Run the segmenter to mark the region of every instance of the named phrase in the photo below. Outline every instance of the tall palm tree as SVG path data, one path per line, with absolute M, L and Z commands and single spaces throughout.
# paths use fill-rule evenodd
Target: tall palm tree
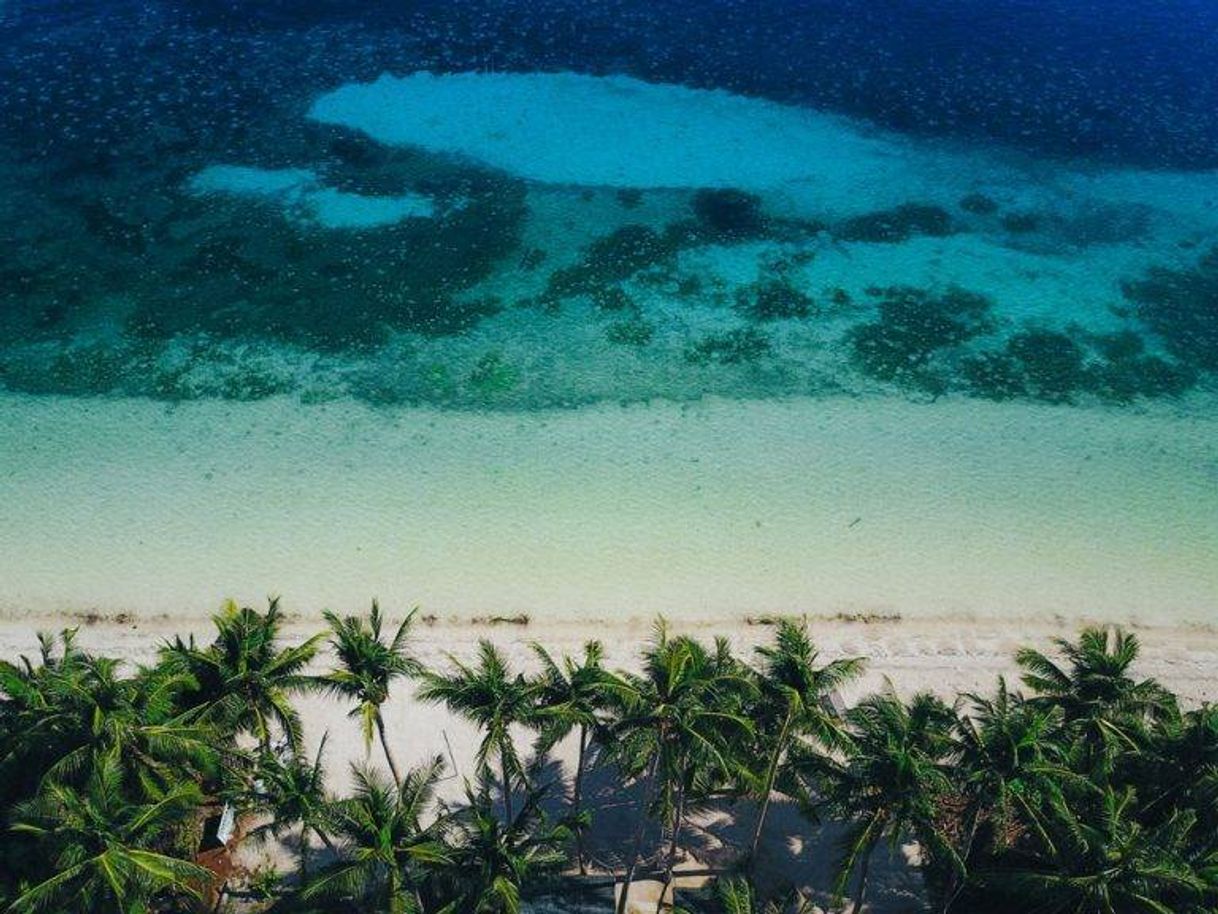
M 335 803 L 329 816 L 334 834 L 344 844 L 341 857 L 317 873 L 299 893 L 303 901 L 344 899 L 389 914 L 418 914 L 424 910 L 421 894 L 430 869 L 448 861 L 444 838 L 448 823 L 442 815 L 425 824 L 433 803 L 436 786 L 444 770 L 443 758 L 437 757 L 427 764 L 410 770 L 399 784 L 390 784 L 382 776 L 363 768 L 354 768 L 355 792 L 351 797 Z
M 640 860 L 648 810 L 659 794 L 669 837 L 664 869 L 665 892 L 671 883 L 688 803 L 694 791 L 731 778 L 739 764 L 731 749 L 752 735 L 752 724 L 741 711 L 754 686 L 721 642 L 713 654 L 691 637 L 670 637 L 664 621 L 658 621 L 651 647 L 645 652 L 643 673 L 625 676 L 618 690 L 622 697 L 621 719 L 614 726 L 616 756 L 626 773 L 642 780 L 643 788 L 638 822 L 618 901 L 617 914 L 624 914 L 631 885 Z
M 450 815 L 454 827 L 447 851 L 448 860 L 440 869 L 441 897 L 463 914 L 520 914 L 522 888 L 539 877 L 562 870 L 568 860 L 565 848 L 572 835 L 566 825 L 553 825 L 547 822 L 540 805 L 543 791 L 531 790 L 513 818 L 501 822 L 493 814 L 488 782 L 484 779 L 476 792 L 467 785 L 467 805 Z
M 15 914 L 42 910 L 89 911 L 98 914 L 144 914 L 155 899 L 169 894 L 194 895 L 213 878 L 211 871 L 165 852 L 195 812 L 202 799 L 197 786 L 188 782 L 177 785 L 154 802 L 131 802 L 123 796 L 121 766 L 114 750 L 97 760 L 81 790 L 50 782 L 37 798 L 16 806 L 13 830 L 34 839 L 50 863 L 54 875 L 22 891 L 8 909 Z
M 907 705 L 890 690 L 867 698 L 846 713 L 852 736 L 849 753 L 843 762 L 821 758 L 817 763 L 830 776 L 824 781 L 831 808 L 851 824 L 845 837 L 834 892 L 839 899 L 844 895 L 851 876 L 857 871 L 859 875 L 853 910 L 863 910 L 871 860 L 876 847 L 886 838 L 894 844 L 911 833 L 933 852 L 946 856 L 959 869 L 960 865 L 937 821 L 937 800 L 951 792 L 949 760 L 953 749 L 951 734 L 955 721 L 953 710 L 928 693 L 917 694 Z
M 1218 876 L 1211 858 L 1196 860 L 1190 849 L 1195 817 L 1191 811 L 1176 811 L 1158 826 L 1148 828 L 1137 822 L 1135 793 L 1132 788 L 1115 789 L 1106 786 L 1100 804 L 1087 804 L 1082 814 L 1064 804 L 1054 807 L 1047 826 L 1054 838 L 1037 856 L 978 874 L 980 886 L 1018 900 L 1021 909 L 1064 914 L 1200 914 L 1213 911 L 1218 903 Z
M 1106 777 L 1117 754 L 1122 751 L 1139 749 L 1146 739 L 1148 723 L 1169 718 L 1177 712 L 1172 696 L 1153 679 L 1135 680 L 1130 674 L 1141 647 L 1136 635 L 1118 628 L 1084 628 L 1076 644 L 1061 638 L 1054 642 L 1068 663 L 1063 667 L 1035 649 L 1023 648 L 1017 654 L 1017 661 L 1024 671 L 1023 682 L 1036 693 L 1035 703 L 1060 708 L 1069 734 L 1079 736 L 1084 762 L 1090 771 Z
M 417 695 L 425 701 L 444 704 L 452 711 L 478 725 L 484 732 L 476 757 L 480 772 L 489 771 L 491 756 L 496 757 L 499 765 L 506 821 L 514 819 L 512 794 L 516 781 L 528 786 L 524 768 L 515 746 L 511 731 L 512 726 L 532 724 L 535 719 L 533 702 L 538 687 L 522 675 L 511 670 L 507 661 L 490 641 L 480 640 L 478 665 L 473 668 L 448 654 L 453 671 L 447 675 L 430 671 L 423 672 L 423 684 Z
M 582 663 L 565 656 L 559 663 L 540 645 L 534 643 L 533 648 L 542 665 L 542 671 L 537 681 L 537 724 L 541 730 L 535 753 L 542 758 L 551 748 L 574 730 L 578 731 L 578 748 L 570 802 L 570 823 L 575 835 L 577 864 L 582 875 L 587 872 L 583 843 L 582 804 L 582 786 L 587 757 L 593 736 L 604 730 L 606 710 L 613 700 L 613 689 L 617 684 L 616 677 L 602 666 L 603 646 L 596 640 L 585 643 Z
M 180 698 L 187 706 L 199 709 L 203 718 L 236 733 L 251 732 L 264 752 L 270 749 L 275 726 L 293 750 L 299 751 L 302 739 L 300 718 L 289 697 L 316 687 L 316 681 L 303 673 L 325 636 L 321 633 L 294 647 L 280 647 L 282 616 L 277 599 L 272 599 L 265 614 L 228 601 L 220 613 L 212 617 L 218 632 L 213 643 L 200 649 L 192 637 L 186 643 L 179 637 L 163 646 L 160 657 L 168 670 L 184 672 L 193 678 L 194 686 Z
M 156 668 L 142 669 L 134 676 L 123 676 L 119 660 L 92 656 L 73 647 L 70 635 L 64 642 L 64 656 L 57 661 L 50 655 L 51 642 L 44 642 L 42 666 L 4 664 L 0 669 L 0 687 L 9 697 L 3 708 L 15 740 L 0 749 L 0 771 L 20 783 L 33 773 L 68 784 L 79 784 L 99 756 L 112 754 L 120 761 L 125 788 L 153 797 L 172 786 L 183 774 L 201 775 L 215 772 L 223 754 L 215 748 L 214 734 L 176 707 L 176 698 L 189 679 Z
M 782 762 L 793 743 L 800 741 L 806 751 L 841 751 L 848 741 L 843 721 L 831 704 L 830 695 L 862 674 L 865 663 L 861 658 L 845 658 L 818 665 L 818 653 L 807 632 L 806 624 L 784 619 L 778 623 L 773 646 L 759 646 L 761 699 L 756 710 L 760 738 L 769 745 L 767 762 L 758 793 L 760 805 L 749 847 L 748 866 L 754 865 L 771 798 Z
M 1067 804 L 1066 787 L 1084 793 L 1090 785 L 1066 767 L 1065 750 L 1057 738 L 1060 714 L 1058 708 L 1035 705 L 1009 690 L 1005 678 L 1000 677 L 993 698 L 966 692 L 967 710 L 956 719 L 957 775 L 964 799 L 958 854 L 968 866 L 979 828 L 985 823 L 989 831 L 988 851 L 1001 854 L 1023 831 L 1032 831 L 1045 846 L 1053 846 L 1043 821 L 1049 808 Z M 965 873 L 952 872 L 944 894 L 944 911 L 948 911 L 965 886 Z
M 272 820 L 250 831 L 250 837 L 261 838 L 270 835 L 277 838 L 299 825 L 299 867 L 302 881 L 308 881 L 308 855 L 312 835 L 316 835 L 330 851 L 336 850 L 328 834 L 333 821 L 333 808 L 326 791 L 323 758 L 328 734 L 320 741 L 314 761 L 310 763 L 293 754 L 285 759 L 274 753 L 264 754 L 258 761 L 251 799 L 256 810 L 270 814 Z
M 378 735 L 386 760 L 395 782 L 400 782 L 400 774 L 386 737 L 386 729 L 381 709 L 395 680 L 419 674 L 422 668 L 419 663 L 408 655 L 406 647 L 410 627 L 417 610 L 412 610 L 398 628 L 390 641 L 386 642 L 381 638 L 382 619 L 378 603 L 374 600 L 368 620 L 352 616 L 341 618 L 328 610 L 323 614 L 331 630 L 330 642 L 341 666 L 320 677 L 323 687 L 357 705 L 349 714 L 360 720 L 366 753 L 370 748 L 374 729 Z

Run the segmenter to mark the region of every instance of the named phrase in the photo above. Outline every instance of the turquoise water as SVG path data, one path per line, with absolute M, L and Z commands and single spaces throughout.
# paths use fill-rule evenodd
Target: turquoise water
M 623 538 L 587 539 L 610 554 L 602 565 L 580 559 L 581 518 L 604 529 L 636 531 L 685 515 L 688 475 L 649 492 L 653 510 L 616 516 L 612 499 L 597 498 L 595 520 L 573 499 L 557 507 L 534 493 L 480 519 L 412 502 L 395 520 L 376 493 L 355 433 L 369 417 L 401 431 L 386 447 L 463 416 L 501 417 L 487 437 L 585 415 L 593 435 L 574 436 L 602 475 L 614 440 L 650 426 L 638 409 L 655 408 L 656 437 L 635 445 L 632 473 L 681 460 L 714 464 L 726 451 L 709 438 L 675 432 L 667 423 L 683 405 L 712 403 L 726 434 L 756 437 L 751 471 L 712 480 L 760 524 L 789 497 L 809 498 L 822 466 L 783 459 L 770 446 L 805 447 L 817 422 L 842 434 L 823 481 L 849 523 L 867 486 L 850 450 L 882 441 L 897 468 L 932 449 L 942 463 L 935 473 L 914 473 L 898 518 L 937 519 L 853 548 L 830 540 L 820 516 L 788 519 L 783 545 L 756 541 L 739 567 L 710 558 L 736 539 L 738 515 L 711 515 L 702 563 L 735 569 L 710 589 L 735 600 L 745 585 L 769 608 L 792 610 L 811 600 L 834 567 L 801 584 L 785 571 L 753 578 L 776 549 L 785 568 L 826 549 L 865 579 L 878 550 L 920 554 L 926 536 L 937 538 L 931 586 L 833 587 L 823 608 L 891 606 L 953 613 L 1002 602 L 996 592 L 970 600 L 975 583 L 947 571 L 975 535 L 961 521 L 1001 505 L 984 523 L 988 564 L 1020 569 L 1012 588 L 1047 561 L 1064 584 L 1031 601 L 1063 610 L 1106 573 L 1152 551 L 1146 609 L 1205 618 L 1218 609 L 1213 427 L 1218 367 L 1218 57 L 1212 11 L 1180 1 L 1149 12 L 1078 4 L 234 4 L 34 1 L 1 4 L 2 66 L 8 88 L 0 101 L 0 398 L 9 435 L 6 538 L 18 567 L 5 604 L 49 608 L 87 600 L 85 582 L 60 591 L 26 544 L 71 536 L 46 519 L 65 517 L 90 556 L 77 577 L 104 575 L 106 549 L 93 547 L 168 528 L 186 502 L 110 527 L 54 474 L 106 491 L 122 465 L 144 474 L 114 499 L 174 491 L 182 480 L 157 461 L 167 440 L 189 456 L 200 479 L 221 447 L 250 475 L 214 494 L 234 541 L 257 550 L 263 521 L 233 506 L 281 514 L 280 541 L 302 539 L 304 509 L 327 511 L 298 494 L 259 500 L 257 480 L 301 472 L 291 456 L 264 463 L 268 434 L 331 449 L 372 520 L 334 520 L 383 539 L 377 560 L 336 559 L 335 573 L 356 588 L 410 592 L 393 558 L 428 569 L 412 586 L 476 612 L 484 591 L 456 592 L 434 585 L 451 571 L 402 531 L 423 518 L 455 543 L 493 540 L 537 515 L 557 539 L 553 592 L 596 594 L 587 611 L 608 612 L 615 592 L 604 582 L 639 565 Z M 215 543 L 186 585 L 270 590 L 298 574 L 289 561 L 243 567 Z M 531 493 L 557 466 L 575 480 L 580 471 L 514 439 L 510 450 Z M 486 497 L 485 465 L 426 461 L 446 490 Z M 1091 507 L 1070 527 L 1041 494 L 1076 476 L 1068 498 Z M 682 602 L 655 566 L 642 604 L 656 610 Z M 1113 537 L 1111 564 L 1075 557 L 1080 538 Z M 1074 450 L 1099 439 L 1094 489 Z M 534 552 L 495 552 L 493 580 Z M 157 585 L 114 591 L 113 605 L 151 599 Z M 1047 557 L 1026 537 L 1001 531 L 1043 523 Z M 953 468 L 951 450 L 926 430 L 968 434 Z M 312 466 L 301 483 L 334 484 L 333 466 Z M 79 450 L 69 469 L 46 458 L 46 446 Z M 797 404 L 786 418 L 747 410 L 772 401 Z M 969 474 L 970 504 L 959 503 L 952 469 Z M 204 520 L 158 553 L 162 569 Z M 541 586 L 517 589 L 519 604 L 548 602 Z M 1121 442 L 1163 441 L 1161 454 L 1123 449 Z M 794 446 L 781 422 L 807 423 Z M 1112 481 L 1139 479 L 1136 498 Z

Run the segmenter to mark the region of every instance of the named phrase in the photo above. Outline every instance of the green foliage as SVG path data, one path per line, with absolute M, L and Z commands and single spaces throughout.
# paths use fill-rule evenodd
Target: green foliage
M 459 911 L 474 914 L 520 914 L 522 893 L 531 885 L 536 886 L 541 878 L 565 868 L 567 861 L 566 847 L 572 835 L 565 825 L 549 823 L 541 808 L 542 791 L 530 791 L 518 813 L 502 821 L 494 815 L 488 785 L 484 780 L 476 791 L 467 786 L 465 806 L 445 812 L 451 825 L 445 857 L 435 876 L 440 897 Z
M 137 914 L 148 910 L 153 897 L 166 894 L 194 895 L 213 878 L 208 870 L 173 855 L 176 833 L 181 831 L 203 798 L 196 784 L 182 783 L 154 798 L 135 802 L 125 795 L 118 753 L 112 750 L 96 760 L 83 784 L 77 788 L 51 782 L 31 800 L 16 805 L 12 816 L 14 832 L 37 841 L 46 856 L 48 877 L 23 888 L 8 910 L 14 914 L 42 910 L 85 910 L 102 914 Z
M 252 734 L 267 751 L 276 732 L 296 751 L 301 745 L 300 717 L 290 701 L 291 694 L 318 688 L 316 680 L 304 674 L 305 667 L 313 658 L 325 634 L 318 634 L 296 647 L 280 648 L 279 639 L 282 617 L 277 600 L 271 600 L 266 614 L 230 602 L 212 619 L 218 631 L 215 640 L 206 647 L 198 647 L 192 637 L 184 642 L 179 636 L 161 648 L 161 665 L 175 674 L 189 677 L 193 684 L 180 696 L 184 707 L 197 713 L 199 719 L 236 732 Z
M 512 818 L 512 796 L 517 783 L 526 781 L 525 770 L 512 738 L 511 729 L 514 725 L 533 724 L 535 717 L 534 701 L 538 686 L 511 669 L 500 651 L 488 640 L 479 641 L 479 665 L 472 667 L 449 655 L 452 670 L 448 675 L 424 670 L 418 697 L 424 701 L 444 704 L 452 711 L 478 725 L 485 732 L 476 757 L 481 774 L 488 773 L 492 757 L 497 759 L 501 775 L 500 783 L 507 817 Z
M 308 877 L 308 855 L 312 835 L 316 834 L 329 846 L 331 840 L 326 836 L 334 821 L 333 810 L 325 786 L 324 752 L 327 737 L 323 737 L 312 763 L 294 754 L 286 757 L 267 752 L 259 757 L 252 782 L 252 790 L 241 790 L 235 798 L 238 804 L 254 813 L 269 816 L 269 820 L 251 830 L 249 836 L 255 839 L 270 836 L 278 838 L 299 825 L 299 869 L 302 880 Z
M 334 804 L 328 815 L 335 837 L 343 841 L 344 853 L 308 880 L 299 895 L 304 902 L 343 900 L 367 909 L 398 914 L 422 914 L 421 896 L 431 867 L 448 862 L 448 850 L 443 840 L 449 824 L 444 816 L 425 822 L 434 800 L 435 789 L 445 767 L 439 756 L 426 765 L 410 770 L 398 786 L 363 768 L 353 770 L 355 789 L 353 795 Z
M 824 757 L 808 768 L 808 775 L 820 780 L 829 810 L 849 823 L 842 845 L 834 891 L 839 898 L 844 894 L 852 876 L 858 872 L 858 888 L 853 898 L 857 909 L 862 907 L 868 883 L 869 865 L 876 848 L 886 839 L 893 845 L 909 837 L 916 837 L 929 850 L 950 860 L 954 869 L 961 865 L 939 818 L 940 805 L 952 792 L 950 759 L 955 749 L 952 734 L 956 719 L 952 709 L 931 694 L 920 693 L 906 704 L 890 690 L 864 699 L 847 713 L 852 746 L 843 761 Z
M 422 666 L 407 653 L 406 645 L 410 627 L 417 610 L 411 611 L 388 642 L 381 638 L 382 620 L 378 603 L 374 600 L 368 620 L 353 616 L 342 618 L 329 611 L 322 613 L 331 630 L 330 645 L 338 661 L 338 667 L 318 679 L 320 687 L 355 705 L 348 716 L 359 720 L 366 751 L 370 747 L 374 730 L 379 734 L 387 761 L 396 783 L 401 777 L 386 738 L 381 707 L 389 697 L 391 686 L 396 680 L 421 674 Z

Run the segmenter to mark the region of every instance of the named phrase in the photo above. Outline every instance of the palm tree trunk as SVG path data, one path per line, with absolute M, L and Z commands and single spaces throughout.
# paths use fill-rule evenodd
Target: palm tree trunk
M 659 752 L 652 759 L 647 776 L 647 782 L 640 805 L 631 854 L 624 877 L 615 914 L 625 914 L 629 890 L 636 872 L 646 828 L 647 810 L 653 798 L 658 770 Z
M 666 860 L 664 878 L 656 909 L 656 914 L 661 914 L 665 898 L 672 883 L 676 859 L 679 848 L 680 833 L 682 829 L 686 794 L 684 776 L 679 784 L 674 813 L 674 819 L 669 849 Z
M 747 873 L 752 874 L 778 770 L 792 720 L 792 714 L 790 709 L 785 718 L 771 758 L 760 802 L 760 806 L 754 828 L 747 860 Z
M 582 782 L 587 742 L 587 727 L 581 723 L 579 730 L 579 744 L 576 769 L 573 783 L 572 806 L 572 816 L 574 820 L 578 820 L 581 810 L 582 800 Z M 578 868 L 581 875 L 586 875 L 587 871 L 584 849 L 583 825 L 577 821 L 574 824 Z
M 377 709 L 375 719 L 379 737 L 384 754 L 396 786 L 400 787 L 401 783 L 399 772 L 386 737 L 386 729 L 379 708 Z
M 501 748 L 500 752 L 503 798 L 505 814 L 505 824 L 510 825 L 514 817 L 513 811 L 512 794 L 512 790 L 508 768 L 508 758 Z
M 301 885 L 307 884 L 308 876 L 309 826 L 302 826 L 300 837 L 299 864 L 300 869 Z
M 970 807 L 966 832 L 966 837 L 959 856 L 961 865 L 967 867 L 967 862 L 980 825 L 982 807 L 980 800 L 975 800 Z M 949 914 L 951 908 L 965 887 L 966 881 L 966 874 L 959 871 L 953 867 L 944 895 L 942 914 Z
M 322 842 L 326 849 L 332 852 L 336 851 L 334 844 L 322 830 L 314 826 L 313 830 L 314 832 Z
M 859 886 L 853 910 L 853 914 L 861 914 L 868 882 L 870 864 L 875 848 L 875 843 L 869 845 L 863 859 L 859 882 Z

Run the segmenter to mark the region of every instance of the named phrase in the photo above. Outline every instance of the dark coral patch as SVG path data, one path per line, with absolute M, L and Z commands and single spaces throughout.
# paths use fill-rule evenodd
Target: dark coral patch
M 893 209 L 868 213 L 846 220 L 835 227 L 833 234 L 837 239 L 848 242 L 897 243 L 905 241 L 914 236 L 945 236 L 952 233 L 953 225 L 950 213 L 938 206 L 920 203 L 907 203 Z
M 1201 257 L 1194 269 L 1176 269 L 1160 266 L 1151 267 L 1143 279 L 1124 282 L 1122 288 L 1126 297 L 1136 305 L 1136 313 L 1149 327 L 1163 338 L 1172 354 L 1192 368 L 1205 371 L 1218 371 L 1218 246 Z

